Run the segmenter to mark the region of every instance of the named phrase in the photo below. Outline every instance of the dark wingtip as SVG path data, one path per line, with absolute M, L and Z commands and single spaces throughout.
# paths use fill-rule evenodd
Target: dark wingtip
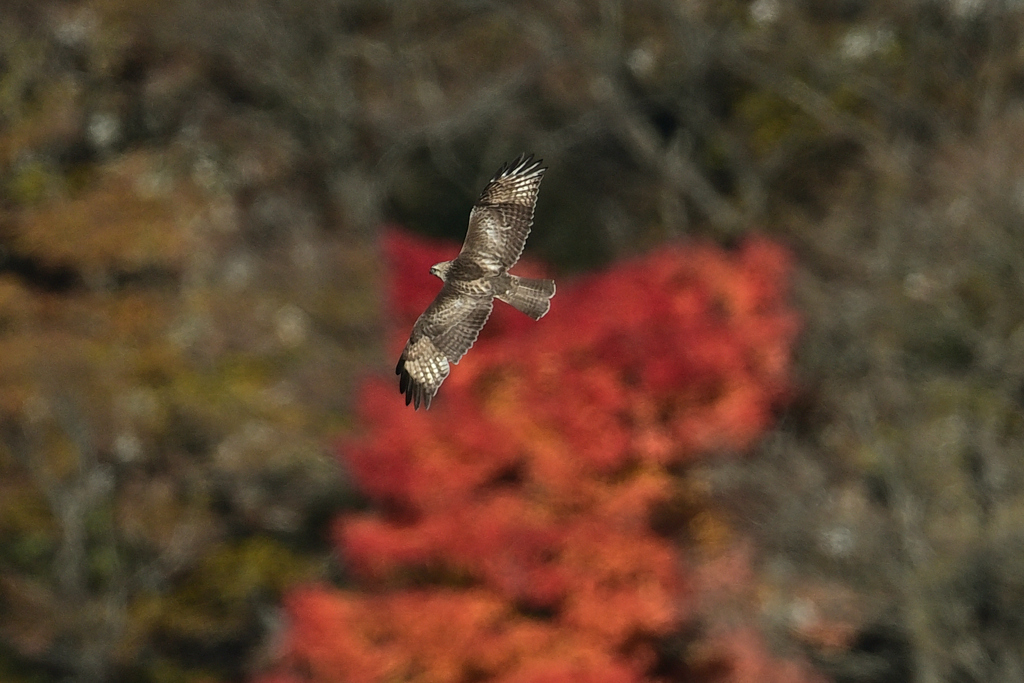
M 422 402 L 428 410 L 429 409 L 432 396 L 427 392 L 426 388 L 416 383 L 409 374 L 402 369 L 399 384 L 400 393 L 404 394 L 406 406 L 413 405 L 414 410 L 418 410 Z
M 434 394 L 428 391 L 426 387 L 414 381 L 412 377 L 405 369 L 405 359 L 403 355 L 398 362 L 395 373 L 399 375 L 399 385 L 400 393 L 405 394 L 405 406 L 413 405 L 415 411 L 423 404 L 425 409 L 429 409 Z
M 491 178 L 491 182 L 499 179 L 505 176 L 513 166 L 518 159 L 518 156 L 517 159 L 511 162 L 503 162 L 502 164 Z
M 492 181 L 517 173 L 538 170 L 542 171 L 547 170 L 546 167 L 542 167 L 543 159 L 534 159 L 534 154 L 522 152 L 510 162 L 503 163 L 493 177 Z

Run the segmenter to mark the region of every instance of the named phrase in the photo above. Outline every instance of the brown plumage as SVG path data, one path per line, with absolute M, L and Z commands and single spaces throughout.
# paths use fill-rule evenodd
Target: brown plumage
M 485 188 L 471 211 L 468 230 L 462 249 L 455 259 L 434 265 L 430 272 L 444 281 L 441 291 L 415 323 L 409 340 L 397 364 L 400 391 L 406 395 L 406 405 L 430 407 L 431 401 L 450 371 L 450 363 L 457 363 L 473 344 L 489 316 L 496 297 L 537 320 L 548 312 L 556 288 L 553 280 L 520 278 L 507 272 L 519 259 L 530 231 L 539 187 L 545 168 L 531 156 L 521 156 L 511 163 L 503 165 Z

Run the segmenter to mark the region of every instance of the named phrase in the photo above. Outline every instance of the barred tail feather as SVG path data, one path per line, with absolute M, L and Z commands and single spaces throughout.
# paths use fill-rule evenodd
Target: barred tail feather
M 497 297 L 537 321 L 546 314 L 550 308 L 550 299 L 554 296 L 556 289 L 554 281 L 549 279 L 532 279 L 509 275 L 510 280 L 508 289 Z

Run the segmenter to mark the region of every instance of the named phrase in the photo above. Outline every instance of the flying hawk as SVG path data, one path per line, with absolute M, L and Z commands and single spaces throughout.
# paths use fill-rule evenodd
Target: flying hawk
M 520 258 L 531 227 L 539 187 L 545 168 L 531 156 L 520 155 L 516 160 L 502 166 L 485 188 L 471 211 L 468 230 L 462 249 L 454 260 L 437 263 L 429 271 L 444 282 L 438 295 L 416 322 L 396 367 L 400 390 L 405 396 L 406 405 L 413 403 L 415 410 L 422 404 L 427 408 L 450 371 L 449 363 L 457 363 L 473 344 L 491 312 L 495 297 L 537 320 L 547 313 L 556 288 L 553 280 L 523 278 L 507 272 Z

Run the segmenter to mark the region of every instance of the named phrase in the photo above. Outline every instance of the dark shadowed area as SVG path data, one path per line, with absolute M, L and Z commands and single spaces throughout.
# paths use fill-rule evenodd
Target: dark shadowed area
M 383 682 L 470 683 L 834 681 L 838 683 L 1017 683 L 1024 675 L 1024 7 L 1004 1 L 423 0 L 4 0 L 0 5 L 0 680 L 16 683 Z M 558 281 L 550 314 L 537 323 L 502 305 L 424 414 L 406 409 L 392 370 L 410 327 L 440 286 L 426 268 L 455 255 L 473 202 L 496 169 L 524 151 L 545 159 L 546 171 L 521 273 Z

